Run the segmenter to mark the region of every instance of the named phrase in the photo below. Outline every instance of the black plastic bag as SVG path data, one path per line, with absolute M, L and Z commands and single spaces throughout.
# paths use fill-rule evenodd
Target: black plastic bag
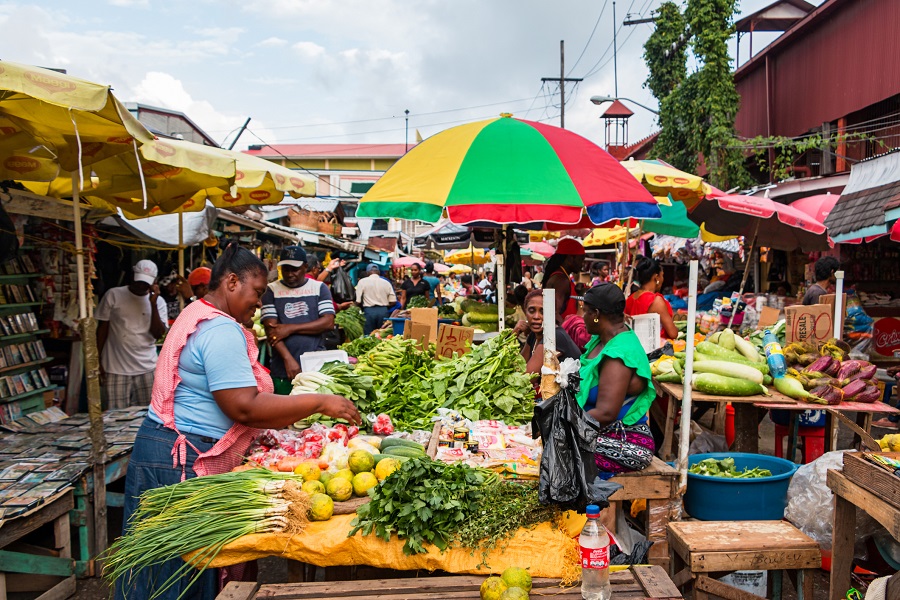
M 355 290 L 348 274 L 343 268 L 338 268 L 332 276 L 331 292 L 335 301 L 339 303 L 355 301 Z
M 623 486 L 599 479 L 594 457 L 594 451 L 598 434 L 604 428 L 579 406 L 575 396 L 577 388 L 577 377 L 573 376 L 568 386 L 562 389 L 559 394 L 540 403 L 535 408 L 535 414 L 532 424 L 534 438 L 539 434 L 543 441 L 543 453 L 540 466 L 539 499 L 542 504 L 554 504 L 566 509 L 584 513 L 587 505 L 596 504 L 602 509 L 609 505 L 608 497 Z

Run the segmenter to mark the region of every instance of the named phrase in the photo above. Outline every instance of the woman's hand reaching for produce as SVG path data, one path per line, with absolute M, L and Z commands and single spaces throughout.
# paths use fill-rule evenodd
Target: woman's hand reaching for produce
M 361 423 L 361 417 L 358 411 L 352 402 L 342 396 L 334 395 L 321 395 L 321 402 L 322 406 L 318 412 L 327 416 L 337 419 L 343 419 L 358 427 Z

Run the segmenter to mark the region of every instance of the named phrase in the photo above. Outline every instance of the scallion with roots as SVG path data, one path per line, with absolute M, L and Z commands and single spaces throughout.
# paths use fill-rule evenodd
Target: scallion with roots
M 309 496 L 300 489 L 302 478 L 288 473 L 275 473 L 265 469 L 253 469 L 244 471 L 193 478 L 177 484 L 144 491 L 124 535 L 115 541 L 106 554 L 103 575 L 112 584 L 120 579 L 126 594 L 137 571 L 195 552 L 190 561 L 185 561 L 175 574 L 155 589 L 149 591 L 151 600 L 160 596 L 184 577 L 189 576 L 190 588 L 226 545 L 242 536 L 259 533 L 296 533 L 302 531 L 308 521 Z

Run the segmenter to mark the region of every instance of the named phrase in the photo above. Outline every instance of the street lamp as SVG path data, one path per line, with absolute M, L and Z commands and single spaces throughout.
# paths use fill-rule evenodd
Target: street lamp
M 597 106 L 608 102 L 613 102 L 617 100 L 625 100 L 634 104 L 659 116 L 659 111 L 646 106 L 629 98 L 606 96 L 591 96 L 590 101 Z

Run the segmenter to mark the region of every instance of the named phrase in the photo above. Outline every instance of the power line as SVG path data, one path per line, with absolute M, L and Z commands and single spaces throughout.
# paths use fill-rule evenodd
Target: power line
M 611 57 L 601 64 L 598 63 L 588 74 L 584 75 L 584 80 L 596 74 L 612 61 L 616 56 L 615 51 Z M 626 44 L 635 31 L 635 29 L 631 29 L 621 44 L 617 44 L 616 49 L 617 51 L 622 49 Z M 642 14 L 649 6 L 653 0 L 648 0 L 641 9 L 640 13 Z M 620 26 L 619 31 L 624 27 L 624 23 Z
M 584 55 L 592 40 L 595 34 L 600 23 L 601 19 L 609 0 L 604 0 L 603 6 L 594 25 L 590 35 L 585 45 L 578 58 L 572 66 L 567 75 L 571 75 L 574 70 L 577 66 Z

